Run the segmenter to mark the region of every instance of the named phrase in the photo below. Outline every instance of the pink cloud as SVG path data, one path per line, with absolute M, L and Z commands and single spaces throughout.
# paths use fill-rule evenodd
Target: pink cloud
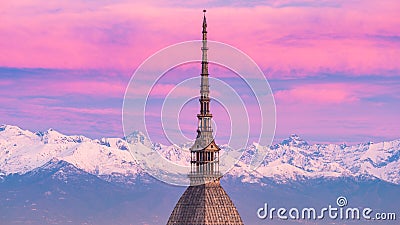
M 388 1 L 382 4 L 372 1 L 366 1 L 360 4 L 342 1 L 338 7 L 291 7 L 275 8 L 266 6 L 244 7 L 211 7 L 207 15 L 209 23 L 209 38 L 231 44 L 241 49 L 255 59 L 261 66 L 272 70 L 271 77 L 295 76 L 309 76 L 319 71 L 337 72 L 339 71 L 357 74 L 378 74 L 383 71 L 400 71 L 400 65 L 396 62 L 400 55 L 399 41 L 389 37 L 398 37 L 400 32 L 397 14 L 400 9 L 400 5 L 395 1 Z M 157 7 L 155 3 L 135 3 L 123 1 L 114 3 L 85 6 L 79 2 L 73 3 L 67 1 L 55 4 L 37 6 L 31 1 L 6 5 L 6 13 L 2 17 L 0 44 L 3 53 L 0 57 L 1 66 L 22 67 L 88 68 L 106 68 L 133 69 L 147 57 L 161 48 L 177 42 L 200 38 L 200 26 L 193 26 L 201 23 L 201 13 L 198 9 L 170 6 L 166 2 L 162 3 L 163 7 Z
M 274 96 L 277 102 L 282 102 L 294 104 L 304 104 L 302 103 L 311 104 L 342 104 L 358 102 L 363 98 L 373 97 L 379 95 L 387 95 L 395 97 L 397 96 L 396 90 L 394 90 L 394 87 L 388 87 L 387 85 L 377 84 L 359 84 L 349 82 L 351 83 L 332 83 L 312 84 L 298 85 L 287 90 L 281 90 L 275 92 Z
M 389 100 L 386 98 L 399 98 L 398 85 L 388 85 L 384 82 L 375 84 L 348 82 L 350 83 L 335 83 L 313 84 L 297 85 L 288 90 L 278 91 L 275 95 L 277 110 L 277 140 L 284 138 L 290 133 L 296 133 L 312 142 L 339 142 L 355 143 L 364 142 L 372 140 L 385 140 L 396 139 L 400 128 L 399 123 L 393 123 L 398 120 L 399 108 L 393 104 L 395 100 Z
M 315 84 L 313 85 L 307 85 L 296 87 L 292 89 L 288 90 L 277 91 L 274 95 L 277 101 L 292 103 L 302 103 L 337 104 L 358 101 L 359 99 L 352 91 L 348 89 L 351 85 L 341 84 Z
M 18 92 L 18 96 L 27 96 L 25 97 L 41 95 L 50 96 L 62 96 L 74 94 L 77 95 L 93 96 L 102 97 L 100 96 L 109 97 L 120 97 L 122 98 L 126 88 L 126 84 L 120 81 L 111 79 L 102 81 L 90 80 L 79 80 L 68 78 L 66 76 L 65 80 L 62 79 L 57 81 L 45 80 L 34 80 L 28 79 L 21 81 L 20 85 L 24 87 L 24 92 Z
M 165 97 L 169 94 L 170 94 L 174 97 L 179 97 L 197 95 L 198 93 L 197 91 L 184 86 L 179 86 L 172 84 L 157 84 L 153 86 L 151 91 L 150 94 L 151 97 Z
M 7 86 L 12 84 L 14 82 L 7 80 L 0 80 L 0 86 Z
M 80 106 L 78 107 L 54 106 L 48 105 L 48 102 L 41 99 L 26 99 L 23 101 L 13 98 L 0 98 L 0 101 L 7 106 L 0 108 L 1 119 L 0 123 L 4 123 L 21 126 L 21 127 L 35 131 L 40 130 L 46 130 L 49 128 L 54 128 L 62 132 L 69 134 L 83 134 L 92 137 L 114 136 L 119 137 L 123 137 L 121 121 L 114 118 L 120 118 L 122 113 L 120 108 L 108 108 L 104 107 L 98 108 L 88 108 Z
M 398 123 L 392 121 L 398 121 L 399 109 L 387 109 L 391 107 L 387 104 L 379 104 L 368 102 L 359 102 L 348 105 L 339 104 L 334 106 L 330 105 L 312 104 L 293 104 L 281 102 L 277 104 L 277 128 L 275 141 L 279 141 L 286 137 L 291 133 L 296 133 L 312 143 L 341 143 L 345 142 L 351 144 L 376 140 L 393 140 L 398 138 L 398 131 L 400 127 Z
M 103 95 L 111 97 L 120 96 L 125 90 L 126 84 L 116 81 L 118 82 L 108 80 L 106 81 L 94 81 L 76 81 L 53 83 L 47 85 L 45 89 L 49 89 L 55 92 L 60 92 L 57 94 L 63 95 L 71 93 L 77 94 L 94 95 Z
M 255 60 L 264 70 L 269 71 L 268 78 L 280 79 L 296 77 L 319 76 L 321 71 L 325 74 L 358 75 L 391 76 L 400 73 L 400 50 L 399 45 L 400 35 L 399 1 L 387 1 L 383 4 L 378 1 L 367 0 L 362 2 L 336 1 L 338 7 L 317 6 L 322 1 L 300 1 L 302 3 L 319 7 L 282 7 L 294 1 L 277 1 L 272 7 L 266 6 L 243 7 L 239 5 L 232 6 L 208 7 L 209 39 L 228 43 L 242 50 Z M 56 68 L 110 70 L 123 71 L 125 77 L 129 77 L 135 68 L 148 57 L 159 49 L 178 42 L 201 38 L 201 9 L 194 7 L 178 7 L 165 1 L 142 3 L 127 1 L 108 2 L 60 1 L 41 4 L 34 0 L 17 1 L 8 1 L 1 5 L 0 26 L 0 67 L 33 68 Z M 373 84 L 373 78 L 366 85 L 342 82 L 329 83 L 330 78 L 325 84 L 282 85 L 284 89 L 276 92 L 278 124 L 278 135 L 283 136 L 293 132 L 316 138 L 319 134 L 346 139 L 350 135 L 364 136 L 366 140 L 376 136 L 391 137 L 398 133 L 398 106 L 385 103 L 380 98 L 399 98 L 397 84 Z M 119 110 L 100 103 L 103 97 L 122 98 L 127 84 L 127 80 L 120 80 L 116 74 L 108 73 L 103 76 L 95 75 L 87 79 L 75 78 L 69 74 L 64 79 L 38 80 L 33 76 L 28 80 L 13 79 L 0 81 L 0 85 L 6 87 L 1 93 L 0 101 L 3 106 L 0 110 L 1 119 L 15 125 L 26 124 L 32 127 L 44 128 L 59 126 L 72 133 L 86 132 L 101 136 L 122 136 Z M 85 99 L 91 99 L 103 107 L 91 108 L 79 102 L 72 106 L 62 100 L 63 96 L 78 95 Z M 154 96 L 165 96 L 174 86 L 170 84 L 160 84 L 154 91 Z M 229 77 L 225 70 L 216 68 L 213 76 Z M 135 92 L 142 95 L 146 90 L 139 86 Z M 183 89 L 181 95 L 187 95 L 191 91 Z M 218 96 L 218 91 L 212 89 L 212 96 Z M 377 98 L 377 102 L 365 100 L 369 98 Z M 254 123 L 259 122 L 259 118 L 254 117 Z M 253 105 L 248 106 L 254 113 Z M 183 124 L 186 130 L 191 127 Z M 197 6 L 200 2 L 191 2 Z
M 49 109 L 56 111 L 65 111 L 70 113 L 89 114 L 93 114 L 97 116 L 107 115 L 120 116 L 123 114 L 121 112 L 122 110 L 118 108 L 88 108 L 64 107 L 52 107 Z

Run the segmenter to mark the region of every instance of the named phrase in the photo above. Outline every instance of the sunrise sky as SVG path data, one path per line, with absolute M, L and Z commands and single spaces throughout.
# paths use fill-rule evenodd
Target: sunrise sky
M 17 1 L 3 1 L 0 6 L 0 124 L 10 124 L 34 131 L 45 130 L 52 128 L 66 134 L 81 134 L 94 138 L 123 136 L 121 117 L 122 104 L 125 90 L 134 71 L 144 60 L 160 49 L 179 42 L 201 39 L 202 8 L 207 8 L 207 15 L 209 39 L 229 44 L 243 51 L 255 61 L 266 75 L 274 94 L 277 110 L 276 142 L 294 133 L 313 143 L 354 143 L 400 139 L 400 2 L 395 0 L 273 0 L 248 2 L 244 1 L 172 1 L 148 1 L 141 3 L 125 0 L 90 1 L 80 0 L 43 1 L 39 0 L 21 0 Z M 197 118 L 193 115 L 193 123 L 195 127 Z M 192 76 L 198 76 L 200 72 L 194 71 Z

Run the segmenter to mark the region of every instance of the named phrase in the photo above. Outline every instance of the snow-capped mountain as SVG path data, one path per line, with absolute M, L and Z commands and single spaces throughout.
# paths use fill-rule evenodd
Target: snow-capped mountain
M 353 146 L 330 144 L 318 144 L 310 145 L 305 141 L 296 135 L 292 135 L 281 143 L 270 147 L 260 146 L 254 142 L 245 153 L 252 152 L 257 148 L 265 148 L 267 153 L 262 165 L 252 174 L 256 181 L 263 177 L 271 177 L 284 182 L 288 180 L 295 179 L 342 177 L 368 177 L 372 179 L 377 178 L 391 183 L 400 184 L 400 163 L 399 159 L 400 153 L 400 140 L 385 142 L 360 144 Z M 242 156 L 244 162 L 252 156 Z M 236 174 L 242 172 L 238 170 Z
M 379 179 L 396 184 L 400 184 L 400 140 L 376 143 L 368 143 L 351 146 L 331 144 L 309 144 L 296 135 L 291 136 L 275 146 L 264 146 L 254 143 L 246 148 L 240 160 L 229 172 L 226 177 L 241 179 L 242 182 L 261 183 L 264 178 L 271 178 L 278 182 L 283 183 L 293 180 L 299 180 L 313 178 L 362 177 L 370 179 Z M 95 140 L 82 136 L 70 136 L 64 135 L 52 129 L 36 133 L 21 129 L 15 126 L 4 125 L 0 127 L 0 177 L 12 174 L 24 174 L 41 167 L 47 166 L 52 162 L 66 162 L 85 172 L 107 180 L 116 177 L 135 178 L 139 175 L 143 175 L 145 171 L 137 164 L 128 150 L 128 142 L 142 145 L 157 151 L 164 157 L 180 165 L 189 165 L 190 155 L 187 148 L 188 144 L 166 146 L 158 143 L 152 143 L 140 132 L 135 132 L 124 138 L 103 138 L 99 140 Z M 255 152 L 261 148 L 267 152 L 266 156 L 260 167 L 254 171 L 250 171 L 247 166 Z
M 66 136 L 52 129 L 50 129 L 45 132 L 32 133 L 32 132 L 23 130 L 15 126 L 4 125 L 0 127 L 0 169 L 5 175 L 14 173 L 23 174 L 42 166 L 52 160 L 65 161 L 86 172 L 97 175 L 110 175 L 114 173 L 128 175 L 135 175 L 143 172 L 136 164 L 133 158 L 127 149 L 126 143 L 123 139 L 117 138 L 103 138 L 100 140 L 94 140 L 81 136 Z

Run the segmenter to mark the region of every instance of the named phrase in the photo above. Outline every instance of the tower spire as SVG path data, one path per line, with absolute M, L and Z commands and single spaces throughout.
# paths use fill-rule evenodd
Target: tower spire
M 206 10 L 203 10 L 204 15 L 203 19 L 202 42 L 202 48 L 201 46 L 202 54 L 202 63 L 201 61 L 202 67 L 201 74 L 200 97 L 200 112 L 197 116 L 199 120 L 198 130 L 197 131 L 198 133 L 197 138 L 201 137 L 202 141 L 201 148 L 206 147 L 213 139 L 212 134 L 213 130 L 211 124 L 212 113 L 211 115 L 210 110 L 209 86 L 209 82 L 208 75 L 209 77 L 208 66 L 208 62 L 207 55 L 208 51 L 207 40 L 207 30 L 206 15 L 205 17 Z
M 206 14 L 205 16 L 206 10 L 203 10 L 204 15 L 203 20 L 202 40 L 202 49 L 201 47 L 202 53 L 202 64 L 201 83 L 201 92 L 200 90 L 201 95 L 201 99 L 207 99 L 209 98 L 209 94 L 208 71 L 208 64 L 207 53 L 208 49 L 207 44 L 207 29 Z M 206 109 L 202 107 L 201 109 Z
M 200 111 L 198 115 L 197 113 L 198 123 L 197 136 L 194 145 L 190 148 L 191 154 L 191 170 L 192 176 L 191 183 L 196 184 L 218 180 L 220 176 L 219 169 L 219 151 L 220 149 L 215 143 L 213 135 L 212 122 L 212 114 L 210 113 L 209 80 L 208 62 L 207 55 L 208 51 L 207 40 L 207 33 L 206 10 L 203 10 L 204 15 L 202 28 L 202 45 L 201 49 L 202 53 L 202 59 L 201 63 L 202 67 L 201 71 L 200 98 L 199 96 L 200 107 Z

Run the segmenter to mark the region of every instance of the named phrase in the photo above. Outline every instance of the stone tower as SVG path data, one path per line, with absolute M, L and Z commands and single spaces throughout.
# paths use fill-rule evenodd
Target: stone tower
M 190 181 L 190 185 L 183 194 L 176 205 L 166 225 L 244 225 L 236 208 L 231 200 L 220 184 L 220 179 L 222 175 L 219 171 L 219 153 L 220 149 L 215 143 L 212 126 L 212 115 L 210 112 L 210 105 L 208 73 L 207 44 L 207 24 L 205 14 L 206 10 L 204 10 L 202 37 L 202 63 L 200 94 L 200 113 L 197 114 L 198 122 L 197 136 L 194 145 L 190 148 L 191 154 L 191 171 L 189 175 Z

